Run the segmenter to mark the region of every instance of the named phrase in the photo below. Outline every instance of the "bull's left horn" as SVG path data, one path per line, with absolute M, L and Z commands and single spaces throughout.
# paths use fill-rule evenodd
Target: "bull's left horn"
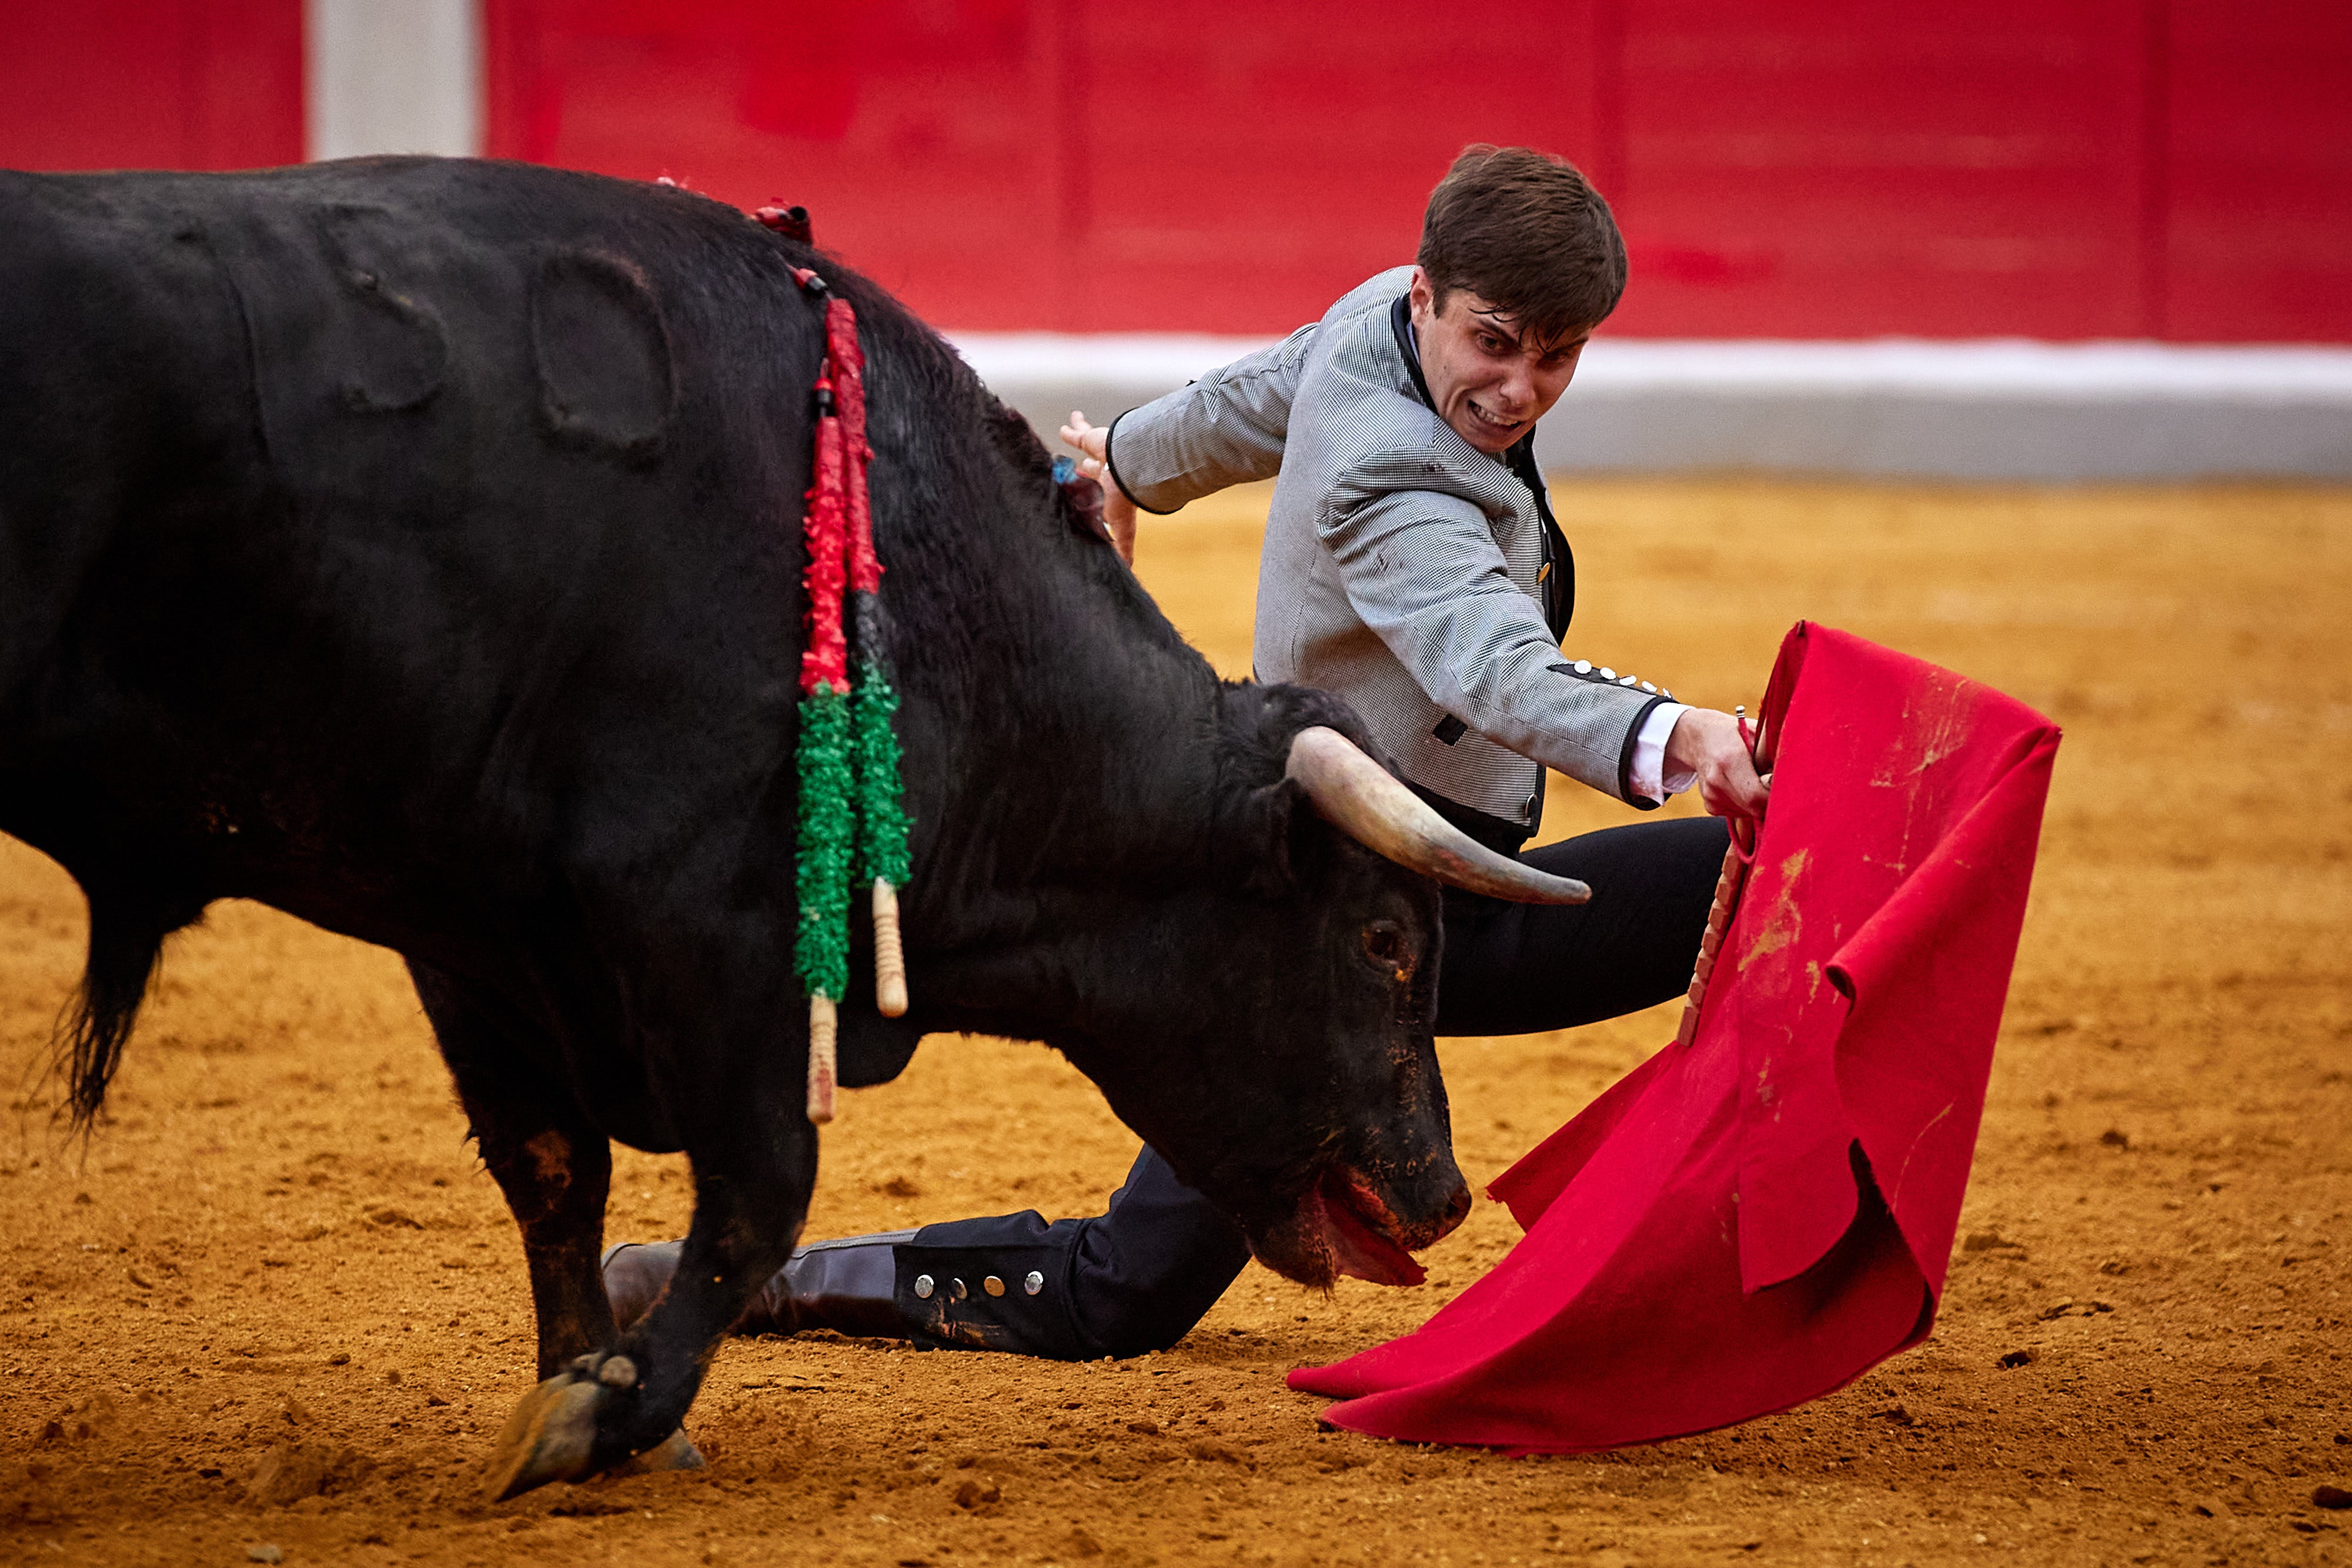
M 1509 901 L 1556 904 L 1580 904 L 1591 897 L 1591 888 L 1580 881 L 1551 875 L 1489 850 L 1447 821 L 1345 737 L 1327 727 L 1309 727 L 1296 734 L 1287 758 L 1286 774 L 1300 784 L 1321 816 L 1376 853 L 1451 886 Z

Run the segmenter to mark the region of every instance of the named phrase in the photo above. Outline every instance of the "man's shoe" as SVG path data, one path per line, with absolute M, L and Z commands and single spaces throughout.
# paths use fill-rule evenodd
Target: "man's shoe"
M 783 1268 L 761 1291 L 733 1330 L 740 1334 L 793 1334 L 818 1327 L 850 1335 L 908 1339 L 916 1332 L 898 1306 L 896 1247 L 918 1234 L 911 1228 L 861 1237 L 817 1241 L 796 1249 Z
M 731 1329 L 734 1333 L 792 1335 L 815 1327 L 866 1337 L 912 1338 L 916 1333 L 896 1306 L 896 1246 L 913 1238 L 915 1229 L 815 1242 L 794 1250 L 786 1265 L 768 1281 Z M 607 1249 L 603 1261 L 604 1281 L 618 1325 L 625 1330 L 646 1313 L 665 1291 L 679 1262 L 682 1241 L 649 1244 L 618 1244 Z

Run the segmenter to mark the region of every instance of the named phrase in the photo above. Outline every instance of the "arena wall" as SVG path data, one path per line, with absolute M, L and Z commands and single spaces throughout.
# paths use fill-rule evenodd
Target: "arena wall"
M 1685 0 L 1539 0 L 1475 27 L 1447 27 L 1402 0 L 1153 5 L 1125 0 L 889 0 L 827 8 L 730 0 L 86 0 L 25 10 L 0 57 L 0 162 L 18 167 L 240 166 L 371 151 L 482 152 L 642 177 L 665 174 L 733 203 L 805 203 L 820 236 L 953 333 L 1011 400 L 1044 421 L 1076 402 L 1113 410 L 1165 389 L 1167 366 L 1287 330 L 1371 271 L 1407 257 L 1425 188 L 1465 141 L 1526 141 L 1578 157 L 1613 200 L 1633 251 L 1633 284 L 1550 438 L 1556 465 L 1606 468 L 1744 467 L 2032 477 L 2352 474 L 2352 9 L 2320 0 L 1988 0 L 1904 8 L 1812 0 L 1728 8 Z

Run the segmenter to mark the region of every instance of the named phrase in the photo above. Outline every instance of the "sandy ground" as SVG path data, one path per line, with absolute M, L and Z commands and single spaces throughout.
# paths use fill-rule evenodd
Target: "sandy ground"
M 490 1438 L 532 1375 L 518 1239 L 470 1150 L 421 1015 L 393 956 L 237 904 L 173 946 L 100 1137 L 83 1153 L 51 1129 L 45 1041 L 79 965 L 81 902 L 57 867 L 0 840 L 0 1059 L 16 1113 L 0 1130 L 0 1559 L 30 1563 L 2352 1563 L 2352 1514 L 2314 1506 L 2316 1485 L 2352 1486 L 2347 1284 L 2352 1238 L 2352 989 L 2346 957 L 2352 848 L 2352 493 L 2251 489 L 2063 492 L 1715 483 L 1574 484 L 1559 499 L 1579 554 L 1583 603 L 1571 649 L 1717 706 L 1756 699 L 1780 633 L 1801 615 L 1854 630 L 2005 687 L 2068 728 L 1943 1322 L 1929 1343 L 1803 1410 L 1713 1436 L 1594 1457 L 1513 1460 L 1325 1433 L 1281 1375 L 1411 1328 L 1510 1246 L 1516 1228 L 1489 1201 L 1433 1254 L 1427 1288 L 1309 1294 L 1255 1269 L 1175 1351 L 1121 1364 L 1066 1366 L 821 1338 L 730 1343 L 691 1419 L 709 1472 L 551 1488 L 500 1507 L 474 1499 Z M 1038 1047 L 940 1038 L 897 1084 L 852 1095 L 828 1143 L 812 1229 L 835 1233 L 1020 1207 L 1089 1212 L 1134 1149 L 1085 1082 Z M 1444 1044 L 1462 1166 L 1482 1184 L 1671 1034 L 1665 1009 L 1568 1034 Z M 1244 669 L 1261 493 L 1148 527 L 1141 571 L 1171 614 L 1223 669 Z M 688 1205 L 678 1162 L 624 1153 L 610 1219 L 617 1238 L 675 1234 Z M 1607 824 L 1623 810 L 1556 788 L 1549 834 Z

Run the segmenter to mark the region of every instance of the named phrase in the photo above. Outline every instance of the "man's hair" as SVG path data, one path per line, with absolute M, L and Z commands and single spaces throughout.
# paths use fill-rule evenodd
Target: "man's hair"
M 1453 289 L 1464 288 L 1517 319 L 1522 331 L 1540 345 L 1579 335 L 1596 327 L 1613 310 L 1625 286 L 1627 265 L 1623 244 L 1609 207 L 1579 170 L 1563 159 L 1523 147 L 1466 146 L 1430 195 L 1417 260 L 1428 277 L 1439 310 Z

